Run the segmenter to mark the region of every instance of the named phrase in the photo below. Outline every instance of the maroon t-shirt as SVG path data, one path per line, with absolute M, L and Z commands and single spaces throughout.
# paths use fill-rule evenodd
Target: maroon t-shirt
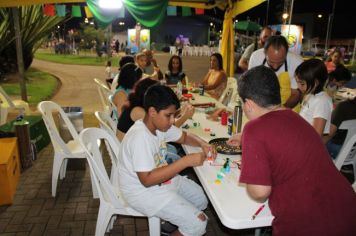
M 271 186 L 272 190 L 269 200 L 269 206 L 275 218 L 272 223 L 273 235 L 334 235 L 356 235 L 356 195 L 348 182 L 335 167 L 320 138 L 313 128 L 302 118 L 297 114 L 289 110 L 272 111 L 247 123 L 244 129 L 242 137 L 242 164 L 240 182 L 250 184 Z

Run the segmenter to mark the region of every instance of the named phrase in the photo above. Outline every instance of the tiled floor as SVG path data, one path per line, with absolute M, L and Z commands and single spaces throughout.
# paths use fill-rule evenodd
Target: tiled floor
M 57 195 L 54 199 L 51 195 L 51 179 L 53 156 L 53 150 L 52 145 L 49 145 L 38 153 L 38 157 L 32 167 L 22 172 L 16 193 L 14 204 L 10 206 L 0 206 L 0 236 L 19 235 L 29 235 L 33 236 L 40 235 L 60 236 L 67 235 L 94 235 L 99 204 L 99 200 L 92 198 L 91 184 L 89 174 L 89 167 L 84 170 L 68 170 L 65 179 L 58 182 L 57 191 Z M 146 218 L 136 218 L 119 216 L 116 221 L 113 228 L 108 235 L 135 235 L 139 236 L 148 235 L 148 227 Z M 206 235 L 212 236 L 237 235 L 253 235 L 255 230 L 230 230 L 223 226 L 219 221 L 212 207 L 210 205 L 206 212 L 209 218 Z M 96 121 L 92 115 L 85 115 L 84 121 L 85 127 L 97 126 Z

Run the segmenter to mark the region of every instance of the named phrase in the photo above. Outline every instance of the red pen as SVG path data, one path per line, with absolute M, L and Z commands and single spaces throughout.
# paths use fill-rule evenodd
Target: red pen
M 257 211 L 256 211 L 252 217 L 252 220 L 254 220 L 258 214 L 262 211 L 265 206 L 265 204 L 263 204 L 263 205 L 259 207 Z

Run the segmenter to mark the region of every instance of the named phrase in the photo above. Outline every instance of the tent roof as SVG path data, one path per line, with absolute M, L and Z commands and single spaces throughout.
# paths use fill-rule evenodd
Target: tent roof
M 201 8 L 210 9 L 216 7 L 223 9 L 225 8 L 228 2 L 229 1 L 223 0 L 174 0 L 170 0 L 168 5 L 175 6 L 184 6 L 197 8 Z M 66 3 L 76 3 L 87 2 L 84 0 L 0 0 L 0 7 L 11 7 L 29 5 L 45 4 Z

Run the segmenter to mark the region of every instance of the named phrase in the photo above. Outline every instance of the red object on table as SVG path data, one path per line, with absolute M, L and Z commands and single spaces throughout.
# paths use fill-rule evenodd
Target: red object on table
M 222 112 L 221 113 L 221 125 L 227 125 L 228 113 L 224 111 Z
M 184 96 L 186 98 L 191 98 L 192 96 L 192 94 L 188 93 L 184 94 L 181 95 Z

